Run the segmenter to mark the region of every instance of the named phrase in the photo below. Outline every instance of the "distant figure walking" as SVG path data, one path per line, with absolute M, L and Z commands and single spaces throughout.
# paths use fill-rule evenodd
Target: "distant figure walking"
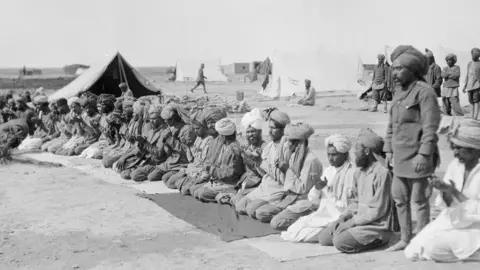
M 204 76 L 204 69 L 205 65 L 202 63 L 199 70 L 198 71 L 197 84 L 190 90 L 193 94 L 193 92 L 198 86 L 202 85 L 205 94 L 207 93 L 205 84 L 205 80 L 208 77 Z

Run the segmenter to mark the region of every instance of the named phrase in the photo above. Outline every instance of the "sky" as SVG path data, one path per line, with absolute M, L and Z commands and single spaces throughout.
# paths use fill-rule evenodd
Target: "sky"
M 0 44 L 0 67 L 17 67 L 21 66 L 56 67 L 75 63 L 92 64 L 107 53 L 120 51 L 133 66 L 157 66 L 174 65 L 176 61 L 183 59 L 220 59 L 222 64 L 263 60 L 275 50 L 306 52 L 322 47 L 340 51 L 356 52 L 366 62 L 374 62 L 377 54 L 386 45 L 412 44 L 418 48 L 440 45 L 458 50 L 468 51 L 473 47 L 480 47 L 480 35 L 473 32 L 474 26 L 478 24 L 478 13 L 480 9 L 480 1 L 474 0 L 311 0 L 121 0 L 2 0 L 2 15 L 0 19 L 3 35 Z

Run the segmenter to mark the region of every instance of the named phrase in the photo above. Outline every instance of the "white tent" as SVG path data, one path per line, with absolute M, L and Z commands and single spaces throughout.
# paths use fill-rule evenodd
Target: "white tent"
M 304 91 L 304 79 L 310 79 L 314 88 L 318 91 L 326 91 L 345 90 L 360 91 L 364 88 L 357 83 L 358 75 L 358 57 L 356 53 L 347 53 L 335 52 L 325 49 L 319 49 L 315 51 L 305 52 L 287 52 L 275 51 L 270 57 L 272 64 L 272 74 L 270 77 L 269 83 L 265 89 L 260 91 L 261 94 L 272 98 L 289 96 Z
M 204 72 L 204 76 L 207 77 L 206 81 L 211 82 L 227 82 L 228 80 L 227 76 L 224 75 L 220 67 L 218 60 L 200 61 L 183 60 L 181 61 L 177 61 L 176 66 L 176 81 L 179 82 L 188 81 L 186 80 L 192 81 L 196 80 L 198 75 L 198 71 L 201 63 L 205 64 Z

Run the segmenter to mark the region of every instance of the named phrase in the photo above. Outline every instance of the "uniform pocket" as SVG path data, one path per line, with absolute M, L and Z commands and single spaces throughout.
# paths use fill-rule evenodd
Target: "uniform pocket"
M 403 102 L 399 107 L 399 113 L 400 122 L 410 123 L 414 122 L 418 122 L 420 118 L 420 107 L 418 102 Z

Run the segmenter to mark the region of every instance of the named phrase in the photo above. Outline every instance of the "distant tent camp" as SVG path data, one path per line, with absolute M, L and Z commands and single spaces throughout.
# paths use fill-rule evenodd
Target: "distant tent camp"
M 50 101 L 62 98 L 69 98 L 87 91 L 97 95 L 104 93 L 113 94 L 118 97 L 121 96 L 121 91 L 118 86 L 122 82 L 126 82 L 136 98 L 147 95 L 155 95 L 160 93 L 162 89 L 158 89 L 147 79 L 138 72 L 135 68 L 131 66 L 119 52 L 106 57 L 96 64 L 85 70 L 82 74 L 69 84 L 49 96 Z
M 218 62 L 214 60 L 210 61 L 177 61 L 176 65 L 176 69 L 175 73 L 177 82 L 183 82 L 188 80 L 193 81 L 197 80 L 198 72 L 199 67 L 200 69 L 200 64 L 205 63 L 204 74 L 207 77 L 206 82 L 227 82 L 228 80 L 227 76 L 224 75 Z
M 323 49 L 319 49 L 312 52 L 285 52 L 275 51 L 271 57 L 269 57 L 272 67 L 272 74 L 269 79 L 268 84 L 265 88 L 260 91 L 260 94 L 274 98 L 291 96 L 295 93 L 304 92 L 304 79 L 310 79 L 314 88 L 318 91 L 351 90 L 356 91 L 362 90 L 363 87 L 357 83 L 358 63 L 356 54 L 347 54 L 338 52 L 334 52 Z

